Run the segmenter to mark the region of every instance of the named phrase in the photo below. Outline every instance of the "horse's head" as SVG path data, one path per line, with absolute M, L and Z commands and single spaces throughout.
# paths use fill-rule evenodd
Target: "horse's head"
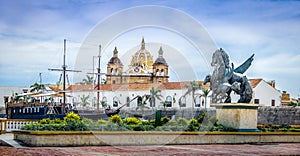
M 216 50 L 213 54 L 212 59 L 211 66 L 219 66 L 224 64 L 223 56 L 222 55 L 222 51 L 218 49 L 219 50 Z
M 210 82 L 211 76 L 210 74 L 206 76 L 204 80 L 204 84 L 203 82 L 204 86 L 207 82 Z

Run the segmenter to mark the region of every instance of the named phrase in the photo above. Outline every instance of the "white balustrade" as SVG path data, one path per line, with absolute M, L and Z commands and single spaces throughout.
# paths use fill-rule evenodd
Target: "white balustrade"
M 37 123 L 39 121 L 37 120 L 31 120 L 21 119 L 23 120 L 19 119 L 1 119 L 0 122 L 0 129 L 1 133 L 10 132 L 14 131 L 15 130 L 20 130 L 21 127 L 27 124 L 33 123 Z

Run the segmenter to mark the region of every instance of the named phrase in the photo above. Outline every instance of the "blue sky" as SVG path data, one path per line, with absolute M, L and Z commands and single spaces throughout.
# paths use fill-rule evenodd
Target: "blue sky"
M 267 81 L 275 80 L 278 89 L 287 91 L 296 97 L 300 94 L 300 69 L 299 65 L 300 59 L 300 1 L 208 1 L 197 0 L 183 1 L 179 0 L 151 1 L 73 0 L 25 0 L 0 0 L 0 86 L 28 86 L 39 80 L 39 73 L 42 73 L 43 83 L 55 83 L 59 78 L 60 73 L 48 71 L 48 68 L 60 68 L 62 63 L 63 39 L 67 39 L 67 64 L 70 69 L 76 67 L 82 44 L 102 22 L 131 8 L 147 5 L 161 6 L 174 9 L 196 20 L 207 32 L 217 47 L 222 47 L 230 56 L 231 61 L 237 65 L 241 63 L 254 53 L 255 57 L 253 64 L 246 74 L 249 78 L 262 78 Z M 209 70 L 205 65 L 201 66 L 197 61 L 197 56 L 187 52 L 193 49 L 179 37 L 173 33 L 156 29 L 142 28 L 126 32 L 111 40 L 110 44 L 105 46 L 102 60 L 104 66 L 110 57 L 113 46 L 118 46 L 121 55 L 126 56 L 127 51 L 137 46 L 143 36 L 148 43 L 158 42 L 169 46 L 178 50 L 191 65 L 196 73 L 195 79 L 203 79 Z M 189 22 L 182 21 L 182 26 L 186 26 L 186 30 L 189 30 Z M 119 24 L 128 22 L 120 19 Z M 139 12 L 131 18 L 139 17 Z M 158 37 L 167 41 L 158 41 Z M 161 14 L 161 18 L 165 17 L 165 14 Z M 178 17 L 172 17 L 175 21 Z M 191 34 L 197 30 L 191 30 Z M 166 54 L 169 48 L 165 48 Z M 182 71 L 174 71 L 178 74 Z M 182 43 L 181 47 L 176 45 Z M 113 30 L 104 30 L 108 32 Z M 97 49 L 93 42 L 93 46 Z

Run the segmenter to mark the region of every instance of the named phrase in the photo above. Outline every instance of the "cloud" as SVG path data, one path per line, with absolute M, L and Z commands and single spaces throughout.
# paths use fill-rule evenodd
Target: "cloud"
M 33 0 L 23 1 L 12 0 L 8 1 L 0 1 L 0 50 L 1 56 L 0 61 L 0 85 L 7 83 L 26 84 L 21 81 L 29 83 L 36 78 L 37 73 L 52 68 L 61 68 L 63 41 L 64 37 L 69 39 L 67 45 L 67 55 L 69 68 L 73 68 L 80 44 L 95 27 L 113 14 L 121 10 L 145 4 L 169 6 L 190 15 L 205 27 L 218 46 L 224 48 L 229 54 L 232 61 L 238 65 L 248 58 L 251 54 L 255 53 L 253 65 L 247 73 L 252 77 L 260 77 L 268 79 L 275 79 L 279 87 L 290 89 L 293 93 L 297 92 L 299 69 L 297 62 L 299 62 L 300 18 L 300 2 L 296 1 L 191 1 L 184 2 L 180 1 L 146 1 L 129 1 L 125 3 L 121 1 L 107 1 L 99 0 L 87 1 L 83 0 L 61 1 L 37 1 Z M 194 47 L 187 44 L 181 46 L 182 40 L 177 40 L 170 35 L 152 33 L 153 37 L 149 37 L 147 33 L 140 32 L 136 37 L 137 42 L 132 38 L 116 44 L 120 49 L 125 51 L 139 44 L 142 35 L 150 42 L 162 42 L 179 51 L 195 65 L 197 76 L 202 80 L 202 75 L 207 74 L 203 70 L 204 66 L 197 64 L 198 58 L 206 54 L 194 54 Z M 107 38 L 107 32 L 119 29 L 124 22 L 134 22 L 136 18 L 126 19 L 118 18 L 120 24 L 98 32 L 84 44 L 89 44 L 84 54 L 88 56 L 97 55 L 99 42 L 95 38 Z M 192 26 L 190 22 L 184 21 L 181 27 L 185 30 L 190 30 L 188 35 L 195 41 L 206 45 L 206 41 L 199 38 L 200 30 Z M 179 15 L 176 19 L 170 14 L 163 14 L 158 20 L 172 24 L 183 20 Z M 60 73 L 47 72 L 44 78 L 52 82 L 56 81 Z M 215 47 L 208 46 L 199 50 L 213 52 Z M 112 50 L 107 49 L 109 54 L 104 55 L 103 59 L 110 59 Z M 145 22 L 154 20 L 146 17 Z M 131 14 L 137 17 L 141 14 Z M 286 84 L 293 81 L 292 85 Z M 163 42 L 164 38 L 168 42 Z

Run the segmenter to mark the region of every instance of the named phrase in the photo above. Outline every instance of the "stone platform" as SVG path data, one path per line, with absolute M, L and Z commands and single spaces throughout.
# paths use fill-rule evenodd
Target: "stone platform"
M 216 107 L 216 115 L 218 119 L 218 123 L 224 125 L 228 127 L 231 127 L 239 131 L 258 131 L 257 126 L 257 113 L 258 107 L 259 107 L 263 106 L 259 104 L 254 104 L 236 103 L 237 104 L 228 103 L 230 104 L 224 103 L 220 104 L 213 104 L 210 106 L 215 107 Z

